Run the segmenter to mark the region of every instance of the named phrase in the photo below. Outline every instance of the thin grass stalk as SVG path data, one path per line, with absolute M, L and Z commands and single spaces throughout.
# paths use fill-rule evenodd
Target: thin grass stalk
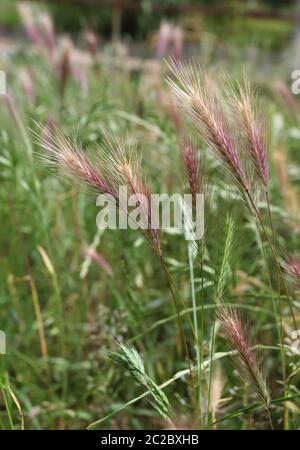
M 64 314 L 64 308 L 59 285 L 56 273 L 54 272 L 52 279 L 53 279 L 53 285 L 55 294 L 57 309 L 59 320 L 60 336 L 60 340 L 61 352 L 64 357 L 66 357 L 66 330 Z M 68 389 L 68 373 L 65 369 L 63 377 L 63 383 L 62 396 L 66 401 Z
M 177 302 L 176 297 L 176 291 L 174 282 L 172 277 L 168 269 L 162 256 L 160 254 L 160 261 L 166 277 L 169 287 L 173 303 L 175 307 L 181 338 L 184 345 L 186 355 L 190 374 L 192 391 L 193 393 L 195 408 L 197 408 L 197 399 L 195 393 L 195 383 L 192 368 L 191 357 L 188 346 L 186 337 L 184 331 L 180 313 Z
M 199 308 L 197 307 L 196 309 L 201 311 L 201 316 L 200 335 L 200 359 L 201 369 L 203 366 L 203 347 L 204 325 L 204 274 L 203 266 L 204 256 L 204 252 L 205 246 L 203 240 L 201 243 L 200 252 L 201 260 L 200 264 L 201 276 L 201 303 Z M 202 384 L 201 382 L 200 386 L 201 396 L 202 394 Z M 205 379 L 206 377 L 206 372 L 204 371 Z M 206 378 L 206 382 L 207 384 L 207 380 Z
M 279 311 L 280 329 L 278 324 L 279 337 L 281 345 L 281 357 L 283 368 L 284 395 L 284 396 L 288 396 L 289 389 L 287 379 L 286 361 L 285 354 L 283 349 L 284 343 L 284 332 L 283 315 L 281 303 L 279 300 Z M 276 250 L 276 245 L 275 231 L 270 205 L 269 195 L 267 190 L 265 191 L 268 213 L 268 217 L 272 232 L 272 236 L 273 244 L 275 252 L 277 259 L 277 263 L 278 261 L 278 256 Z M 284 429 L 289 429 L 289 410 L 285 402 L 284 407 Z M 278 282 L 280 279 L 280 275 L 277 270 Z M 294 326 L 297 326 L 295 320 L 294 321 Z M 283 275 L 281 280 L 285 281 Z M 276 318 L 276 324 L 278 321 L 277 316 Z M 274 304 L 274 310 L 276 310 Z M 279 263 L 278 263 L 279 267 L 280 267 Z
M 198 253 L 199 249 L 197 242 L 192 234 L 192 241 L 188 236 L 188 256 L 190 280 L 190 286 L 192 301 L 193 318 L 195 334 L 196 351 L 197 367 L 198 365 L 197 376 L 197 389 L 198 411 L 200 422 L 200 429 L 204 423 L 203 418 L 202 405 L 203 401 L 202 394 L 202 377 L 201 364 L 203 345 L 203 331 L 204 319 L 202 310 L 201 323 L 201 331 L 199 337 L 199 329 L 197 308 L 194 278 L 194 270 L 193 257 Z M 193 145 L 192 141 L 185 137 L 178 141 L 178 145 L 180 152 L 180 158 L 183 169 L 185 173 L 187 184 L 192 195 L 193 203 L 191 213 L 195 212 L 197 201 L 197 197 L 198 193 L 203 192 L 206 186 L 204 182 L 205 174 L 203 166 L 201 167 L 198 155 Z M 201 265 L 202 289 L 203 294 L 203 273 Z M 202 265 L 203 243 L 201 247 L 202 252 L 201 257 L 201 263 Z M 202 305 L 204 300 L 202 297 Z
M 25 146 L 29 162 L 30 174 L 30 178 L 32 182 L 33 187 L 33 191 L 35 195 L 36 205 L 41 217 L 43 226 L 43 230 L 46 230 L 47 226 L 47 221 L 45 216 L 45 212 L 44 203 L 41 194 L 40 184 L 37 177 L 35 170 L 32 170 L 33 158 L 33 147 L 26 128 L 18 109 L 15 105 L 13 99 L 9 94 L 6 97 L 7 104 L 10 111 L 13 119 L 15 122 Z M 44 232 L 45 237 L 51 249 L 49 234 Z
M 48 351 L 44 327 L 42 314 L 40 305 L 37 290 L 34 281 L 30 275 L 28 279 L 29 282 L 33 304 L 37 325 L 39 337 L 41 354 L 47 361 L 48 357 Z
M 9 421 L 10 426 L 12 430 L 14 430 L 14 426 L 10 409 L 9 403 L 5 392 L 6 386 L 3 386 L 2 384 L 1 388 L 4 401 L 5 406 L 7 413 L 7 414 Z
M 64 314 L 64 308 L 59 285 L 57 275 L 54 267 L 46 252 L 42 247 L 38 246 L 38 250 L 45 266 L 51 277 L 53 286 L 55 303 L 54 305 L 55 309 L 54 311 L 58 325 L 59 331 L 59 338 L 61 355 L 65 358 L 66 356 L 66 330 Z M 63 398 L 65 401 L 67 397 L 68 383 L 68 374 L 66 369 L 63 375 L 63 384 L 62 388 L 63 394 Z
M 220 301 L 217 307 L 217 316 L 223 338 L 236 350 L 236 361 L 242 376 L 245 376 L 253 390 L 266 409 L 269 410 L 269 406 L 271 401 L 269 393 L 267 388 L 266 381 L 257 358 L 255 351 L 256 346 L 253 346 L 248 326 L 244 324 L 236 310 L 229 308 L 220 300 Z M 271 418 L 270 414 L 268 412 L 268 418 Z M 270 423 L 273 429 L 272 421 Z
M 202 408 L 202 402 L 201 375 L 201 363 L 202 341 L 200 344 L 199 336 L 199 332 L 197 311 L 196 296 L 195 292 L 194 273 L 193 255 L 192 248 L 190 243 L 188 243 L 188 259 L 189 263 L 190 283 L 191 294 L 192 300 L 193 318 L 195 334 L 196 350 L 197 372 L 197 392 L 198 406 L 200 422 L 200 429 L 203 423 Z
M 208 424 L 210 421 L 210 414 L 211 392 L 212 380 L 213 366 L 212 362 L 215 344 L 216 322 L 217 317 L 216 316 L 218 306 L 222 303 L 222 296 L 225 288 L 226 282 L 230 272 L 230 260 L 232 252 L 235 225 L 232 216 L 227 215 L 225 225 L 225 232 L 218 247 L 221 249 L 220 258 L 216 267 L 216 274 L 217 276 L 215 280 L 214 297 L 215 307 L 213 313 L 213 322 L 211 334 L 210 347 L 210 353 L 211 363 L 209 373 L 208 396 L 207 419 Z
M 211 394 L 213 366 L 213 362 L 214 348 L 215 341 L 216 321 L 216 305 L 215 305 L 213 313 L 214 315 L 211 334 L 210 345 L 209 357 L 210 359 L 209 371 L 208 392 L 207 414 L 207 426 L 210 422 L 210 412 L 211 398 Z
M 267 204 L 268 216 L 272 232 L 272 236 L 273 242 L 274 248 L 276 243 L 275 233 L 275 229 L 272 217 L 271 209 L 270 205 L 269 194 L 267 189 L 265 192 L 265 195 Z
M 272 293 L 271 298 L 272 304 L 276 325 L 277 332 L 280 345 L 280 351 L 282 368 L 283 376 L 284 391 L 286 391 L 287 382 L 286 363 L 286 358 L 284 350 L 284 333 L 283 320 L 283 316 L 281 308 L 281 301 L 279 296 L 279 317 L 277 310 L 275 301 L 270 273 L 265 252 L 262 245 L 262 251 L 267 271 L 268 281 L 270 289 Z M 283 406 L 286 408 L 286 405 Z
M 270 425 L 271 430 L 275 430 L 274 429 L 273 423 L 270 411 L 270 408 L 268 407 L 266 407 L 267 414 Z

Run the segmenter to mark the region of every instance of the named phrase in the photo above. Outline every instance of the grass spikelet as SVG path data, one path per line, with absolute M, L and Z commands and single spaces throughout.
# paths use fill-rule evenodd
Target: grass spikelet
M 257 357 L 255 350 L 251 341 L 250 333 L 248 324 L 245 325 L 239 316 L 237 311 L 221 302 L 220 302 L 217 308 L 217 315 L 220 327 L 221 334 L 226 341 L 235 349 L 237 353 L 234 359 L 238 365 L 241 374 L 247 378 L 250 385 L 260 400 L 261 400 L 267 408 L 270 402 L 270 397 L 266 386 L 266 382 L 259 363 Z
M 254 167 L 256 176 L 266 190 L 268 183 L 269 175 L 267 153 L 266 130 L 265 122 L 262 116 L 256 95 L 248 79 L 244 76 L 243 84 L 238 84 L 238 93 L 231 87 L 228 94 L 234 118 L 234 122 L 240 125 L 240 131 L 245 143 L 245 151 L 250 157 Z
M 198 155 L 190 139 L 184 139 L 180 144 L 180 155 L 183 168 L 185 172 L 190 191 L 193 197 L 194 204 L 196 201 L 196 195 L 203 192 L 204 179 L 204 175 L 203 171 L 200 166 L 199 159 Z
M 41 28 L 43 39 L 51 57 L 54 55 L 56 43 L 54 28 L 52 19 L 50 15 L 46 12 L 44 12 L 39 15 L 39 23 Z
M 53 126 L 47 130 L 47 134 L 41 137 L 36 133 L 34 133 L 36 142 L 44 151 L 42 158 L 47 164 L 53 167 L 57 167 L 61 171 L 61 175 L 69 178 L 84 182 L 87 185 L 103 193 L 109 194 L 115 197 L 115 193 L 107 180 L 101 171 L 100 166 L 96 167 L 93 161 L 86 156 L 78 145 L 75 138 L 67 138 L 59 128 Z
M 116 137 L 111 140 L 107 140 L 103 147 L 97 149 L 97 156 L 92 159 L 88 157 L 78 145 L 75 138 L 66 138 L 59 128 L 53 127 L 47 130 L 47 134 L 41 137 L 35 132 L 36 143 L 44 150 L 42 157 L 49 165 L 59 168 L 62 174 L 69 178 L 78 180 L 91 187 L 100 193 L 109 194 L 116 200 L 118 205 L 122 203 L 119 197 L 119 188 L 123 186 L 127 186 L 129 195 L 135 195 L 136 200 L 139 204 L 141 213 L 141 220 L 144 224 L 141 228 L 145 236 L 156 252 L 161 256 L 160 230 L 155 227 L 156 221 L 153 216 L 153 212 L 151 206 L 151 198 L 149 189 L 143 179 L 141 161 L 134 147 L 132 147 L 126 152 L 124 143 Z
M 144 228 L 145 234 L 155 251 L 161 255 L 160 231 L 156 225 L 158 222 L 157 217 L 154 217 L 154 212 L 151 206 L 151 196 L 150 191 L 143 176 L 143 171 L 141 159 L 135 146 L 126 147 L 125 143 L 119 138 L 115 136 L 111 139 L 106 139 L 105 143 L 102 148 L 104 153 L 103 162 L 104 172 L 110 180 L 116 196 L 119 186 L 127 186 L 129 195 L 134 195 L 140 207 L 141 215 L 141 228 Z
M 72 73 L 72 64 L 71 57 L 73 49 L 72 42 L 67 38 L 63 38 L 60 42 L 58 53 L 58 59 L 55 65 L 55 70 L 59 85 L 60 93 L 63 98 L 63 94 L 64 95 L 67 83 Z
M 212 85 L 206 74 L 194 65 L 189 65 L 185 66 L 180 62 L 172 60 L 169 66 L 177 81 L 177 83 L 169 77 L 167 81 L 171 88 L 173 94 L 177 99 L 198 130 L 208 146 L 212 148 L 217 158 L 220 162 L 222 169 L 231 174 L 236 182 L 247 192 L 250 188 L 241 158 L 235 148 L 235 144 L 231 134 L 228 121 L 222 104 L 215 94 L 216 86 Z
M 300 285 L 300 260 L 290 256 L 291 255 L 286 254 L 281 264 L 283 269 L 285 273 L 289 275 L 296 281 L 297 285 Z
M 146 374 L 144 366 L 140 356 L 136 349 L 134 347 L 122 344 L 119 344 L 119 352 L 110 352 L 109 357 L 116 362 L 126 368 L 137 383 L 141 386 L 146 388 L 149 392 L 153 400 L 153 406 L 164 419 L 168 419 L 170 416 L 170 405 L 168 400 L 166 396 L 156 383 Z

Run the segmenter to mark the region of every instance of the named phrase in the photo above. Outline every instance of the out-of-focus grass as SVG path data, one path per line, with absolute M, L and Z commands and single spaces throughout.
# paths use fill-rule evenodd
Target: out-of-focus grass
M 0 22 L 2 26 L 6 26 L 7 27 L 11 26 L 15 26 L 19 23 L 19 19 L 16 8 L 16 2 L 13 0 L 2 0 L 1 3 L 1 17 Z

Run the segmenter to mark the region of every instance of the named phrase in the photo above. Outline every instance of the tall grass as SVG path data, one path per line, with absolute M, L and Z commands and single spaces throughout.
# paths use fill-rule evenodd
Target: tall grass
M 90 29 L 84 30 L 85 52 L 57 36 L 49 15 L 24 8 L 21 12 L 27 34 L 32 43 L 22 45 L 7 67 L 10 92 L 1 103 L 1 234 L 1 327 L 7 334 L 7 355 L 0 355 L 1 397 L 0 424 L 2 428 L 142 428 L 155 427 L 224 429 L 269 428 L 299 428 L 299 355 L 295 350 L 293 334 L 299 323 L 298 279 L 298 235 L 285 198 L 279 196 L 281 178 L 277 179 L 273 157 L 276 150 L 276 134 L 267 137 L 267 126 L 280 114 L 286 130 L 283 138 L 291 169 L 298 168 L 299 163 L 290 131 L 298 125 L 297 117 L 278 106 L 279 99 L 274 92 L 253 94 L 252 85 L 237 62 L 236 77 L 220 82 L 214 71 L 174 60 L 169 68 L 159 60 L 136 71 L 125 64 L 119 71 L 114 70 L 111 59 L 99 58 L 97 38 Z M 205 231 L 202 241 L 185 240 L 184 231 L 148 229 L 139 233 L 131 230 L 96 230 L 95 193 L 107 193 L 118 201 L 118 185 L 126 185 L 130 193 L 143 194 L 147 200 L 152 192 L 185 192 L 205 194 Z M 141 207 L 144 222 L 151 225 L 153 218 L 145 203 Z M 298 195 L 295 169 L 286 174 Z

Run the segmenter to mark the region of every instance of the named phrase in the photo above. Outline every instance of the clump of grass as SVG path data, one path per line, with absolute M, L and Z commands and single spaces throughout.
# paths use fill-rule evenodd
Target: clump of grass
M 251 212 L 254 216 L 271 252 L 277 273 L 279 286 L 284 289 L 287 299 L 294 328 L 297 330 L 297 324 L 293 305 L 284 279 L 276 249 L 276 236 L 270 206 L 268 192 L 269 171 L 268 167 L 265 123 L 262 116 L 257 107 L 254 96 L 249 83 L 245 77 L 243 86 L 239 84 L 237 93 L 229 86 L 224 97 L 216 85 L 208 78 L 207 74 L 195 65 L 185 65 L 173 60 L 169 66 L 176 81 L 168 77 L 168 82 L 174 95 L 182 106 L 204 141 L 213 151 L 220 164 L 220 168 L 227 174 L 238 188 L 242 196 L 247 202 Z M 268 217 L 272 232 L 272 237 L 270 237 L 265 223 L 257 205 L 255 194 L 258 182 L 265 192 L 268 209 Z M 280 325 L 279 339 L 283 350 L 283 315 L 281 305 L 279 305 L 280 319 L 276 316 L 276 320 Z M 285 394 L 287 394 L 287 372 L 284 351 L 282 350 L 283 379 Z M 285 408 L 285 422 L 287 425 L 287 414 Z M 233 115 L 234 121 L 230 120 Z

